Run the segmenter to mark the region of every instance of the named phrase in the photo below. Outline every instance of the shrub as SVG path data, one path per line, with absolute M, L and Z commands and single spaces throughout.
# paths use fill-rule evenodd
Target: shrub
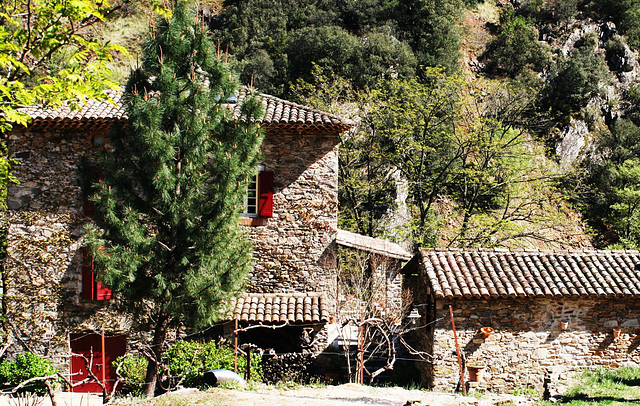
M 25 381 L 32 378 L 52 375 L 57 373 L 58 371 L 51 363 L 48 359 L 42 358 L 32 353 L 24 353 L 16 355 L 15 361 L 4 360 L 0 365 L 0 382 L 5 385 L 16 386 Z M 25 386 L 21 392 L 30 392 L 40 394 L 47 394 L 47 388 L 43 382 L 35 382 Z
M 610 82 L 611 76 L 603 57 L 595 53 L 595 39 L 588 35 L 578 43 L 571 57 L 560 60 L 551 72 L 551 79 L 546 90 L 546 103 L 558 112 L 568 115 L 586 105 L 591 98 L 599 94 L 601 85 Z
M 129 354 L 118 358 L 113 362 L 114 367 L 119 368 L 119 373 L 124 380 L 122 389 L 123 393 L 129 393 L 135 395 L 142 395 L 146 374 L 146 370 L 148 365 L 148 361 L 146 358 L 139 356 L 134 356 Z
M 548 45 L 538 41 L 538 33 L 533 24 L 528 21 L 525 17 L 518 15 L 511 9 L 507 9 L 502 15 L 500 21 L 500 28 L 498 37 L 490 46 L 488 50 L 488 56 L 493 58 L 497 68 L 512 77 L 528 70 L 539 72 L 543 70 L 550 60 L 550 54 Z
M 214 369 L 226 369 L 233 370 L 234 366 L 234 353 L 232 349 L 214 342 L 203 343 L 188 341 L 179 341 L 169 348 L 165 354 L 166 360 L 166 364 L 172 379 L 171 385 L 175 385 L 183 378 L 182 385 L 189 387 L 199 387 L 203 386 L 203 376 L 206 371 Z M 251 380 L 261 380 L 262 376 L 260 358 L 259 354 L 253 353 L 251 357 Z M 246 357 L 238 355 L 238 372 L 246 370 Z

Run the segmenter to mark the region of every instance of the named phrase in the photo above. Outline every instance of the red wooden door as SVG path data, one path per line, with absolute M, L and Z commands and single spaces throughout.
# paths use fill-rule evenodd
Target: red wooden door
M 104 350 L 103 345 L 102 335 L 93 333 L 75 333 L 70 335 L 70 346 L 72 354 L 80 354 L 87 358 L 87 362 L 82 356 L 72 355 L 71 360 L 71 380 L 74 384 L 82 381 L 88 377 L 87 368 L 91 367 L 92 372 L 100 381 L 104 380 L 108 392 L 111 392 L 117 379 L 115 368 L 111 365 L 116 358 L 125 354 L 126 350 L 126 337 L 117 335 L 104 335 Z M 73 392 L 84 392 L 101 393 L 102 389 L 98 383 L 93 381 L 73 387 Z

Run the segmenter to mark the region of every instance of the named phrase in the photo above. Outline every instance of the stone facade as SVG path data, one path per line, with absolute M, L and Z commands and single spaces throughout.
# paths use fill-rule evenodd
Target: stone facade
M 329 300 L 335 297 L 337 257 L 335 241 L 337 225 L 338 159 L 338 134 L 305 135 L 268 133 L 263 144 L 263 163 L 265 169 L 274 173 L 273 217 L 259 222 L 248 229 L 255 251 L 256 264 L 249 278 L 247 290 L 251 292 L 272 293 L 307 292 L 316 291 L 328 293 Z M 329 309 L 336 309 L 333 304 Z
M 20 184 L 10 186 L 8 199 L 9 213 L 8 219 L 7 258 L 3 275 L 4 310 L 15 337 L 14 352 L 28 350 L 40 354 L 60 357 L 55 359 L 63 368 L 68 362 L 69 346 L 68 333 L 80 331 L 97 331 L 122 332 L 128 329 L 129 323 L 126 318 L 109 311 L 108 304 L 81 299 L 81 275 L 82 257 L 80 250 L 82 244 L 83 226 L 87 220 L 83 213 L 84 199 L 81 186 L 82 170 L 86 161 L 96 161 L 101 149 L 92 146 L 90 137 L 85 132 L 75 131 L 48 132 L 36 130 L 9 134 L 10 156 L 21 162 L 12 169 Z
M 435 322 L 428 339 L 432 340 L 433 363 L 428 365 L 425 377 L 430 377 L 432 387 L 440 389 L 454 389 L 459 381 L 459 371 L 448 305 L 452 306 L 458 341 L 467 365 L 476 365 L 484 367 L 481 381 L 489 390 L 503 393 L 522 388 L 536 388 L 541 394 L 545 374 L 556 376 L 586 368 L 617 367 L 629 362 L 640 363 L 640 333 L 639 329 L 640 302 L 627 300 L 578 298 L 558 300 L 541 298 L 529 300 L 501 299 L 497 300 L 436 300 L 433 314 Z M 481 331 L 481 327 L 490 327 L 494 331 L 486 338 Z
M 109 132 L 120 130 L 123 121 L 119 119 L 111 126 L 85 127 L 81 124 L 74 129 L 34 126 L 24 131 L 15 131 L 8 136 L 9 155 L 21 163 L 12 170 L 21 183 L 10 187 L 8 200 L 9 210 L 8 255 L 3 275 L 4 310 L 13 328 L 17 344 L 12 349 L 17 352 L 27 350 L 54 357 L 54 361 L 64 370 L 68 367 L 69 333 L 87 331 L 130 334 L 130 324 L 126 318 L 111 310 L 109 301 L 94 301 L 81 298 L 82 238 L 84 234 L 83 226 L 89 219 L 83 212 L 84 197 L 82 185 L 86 168 L 99 163 L 103 147 L 93 145 L 93 138 L 99 134 L 108 138 Z M 296 123 L 284 132 L 268 128 L 263 147 L 263 163 L 265 169 L 274 173 L 273 218 L 242 219 L 249 237 L 254 245 L 255 267 L 247 279 L 247 291 L 252 292 L 321 292 L 327 298 L 330 311 L 335 311 L 337 200 L 337 154 L 338 132 L 295 131 Z

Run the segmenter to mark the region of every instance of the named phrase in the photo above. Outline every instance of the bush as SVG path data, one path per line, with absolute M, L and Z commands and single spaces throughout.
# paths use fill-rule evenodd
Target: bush
M 142 395 L 146 374 L 146 370 L 148 365 L 148 361 L 145 357 L 135 356 L 129 354 L 124 356 L 119 357 L 113 362 L 113 366 L 117 368 L 119 367 L 119 373 L 124 380 L 122 389 L 123 393 L 129 393 L 135 395 Z
M 51 363 L 48 359 L 42 358 L 32 353 L 24 353 L 16 355 L 15 361 L 4 360 L 0 365 L 0 381 L 4 385 L 16 386 L 29 379 L 37 377 L 42 377 L 56 374 L 58 371 Z M 43 382 L 34 382 L 24 387 L 20 392 L 29 392 L 43 395 L 47 393 L 47 388 Z
M 487 54 L 494 62 L 498 70 L 514 77 L 529 70 L 537 72 L 541 72 L 549 62 L 550 58 L 550 53 L 548 45 L 538 41 L 538 32 L 533 24 L 528 21 L 525 17 L 518 15 L 511 9 L 507 9 L 502 15 L 500 19 L 500 28 L 498 37 L 489 47 Z
M 234 354 L 233 350 L 223 345 L 218 345 L 214 342 L 203 343 L 188 341 L 179 341 L 169 348 L 165 354 L 166 361 L 166 365 L 171 376 L 171 386 L 175 385 L 184 377 L 182 385 L 188 387 L 202 387 L 204 373 L 209 370 L 216 369 L 224 369 L 233 370 L 234 366 Z M 262 380 L 261 361 L 259 354 L 253 353 L 251 357 L 251 380 Z M 246 368 L 246 357 L 238 355 L 238 370 L 241 374 Z
M 551 79 L 546 90 L 546 103 L 559 113 L 568 115 L 586 105 L 591 98 L 599 94 L 601 85 L 610 82 L 611 76 L 603 57 L 595 53 L 596 40 L 588 34 L 578 43 L 571 57 L 560 60 L 551 72 Z

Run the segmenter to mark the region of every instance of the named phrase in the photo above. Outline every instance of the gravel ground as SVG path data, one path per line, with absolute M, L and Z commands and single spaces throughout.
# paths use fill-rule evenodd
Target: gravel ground
M 464 396 L 460 394 L 411 390 L 395 387 L 378 388 L 353 384 L 345 384 L 340 386 L 306 387 L 301 386 L 290 389 L 279 389 L 272 386 L 260 385 L 244 390 L 214 388 L 205 392 L 194 389 L 185 389 L 147 400 L 128 398 L 117 398 L 111 405 L 130 406 L 263 406 L 354 406 L 363 405 L 386 406 L 455 406 L 474 405 L 481 406 L 504 405 L 533 406 L 535 402 L 522 396 L 500 395 L 486 393 L 479 397 Z M 58 393 L 56 397 L 59 406 L 102 406 L 101 396 L 87 394 Z M 49 406 L 52 402 L 46 397 L 36 402 L 24 400 L 10 399 L 5 396 L 0 396 L 0 406 L 15 406 L 30 405 Z
M 473 405 L 484 406 L 508 404 L 519 405 L 534 405 L 533 401 L 524 397 L 509 395 L 498 395 L 486 393 L 479 397 L 464 396 L 457 394 L 404 389 L 395 387 L 379 388 L 350 384 L 337 386 L 315 387 L 298 387 L 294 389 L 279 389 L 267 386 L 260 386 L 251 390 L 236 390 L 215 388 L 204 392 L 188 389 L 165 395 L 155 399 L 141 402 L 140 405 L 149 406 L 182 405 L 251 406 L 255 405 L 276 406 L 355 406 L 359 405 L 400 406 L 408 405 L 419 406 L 452 406 Z

